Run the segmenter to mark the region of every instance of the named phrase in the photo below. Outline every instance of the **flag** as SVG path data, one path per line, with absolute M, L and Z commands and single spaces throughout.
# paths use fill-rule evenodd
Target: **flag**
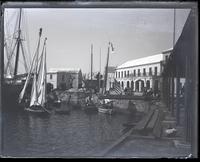
M 114 53 L 114 48 L 112 43 L 110 41 L 109 44 L 111 48 L 111 52 Z
M 121 89 L 120 82 L 119 84 L 115 78 L 114 82 L 112 91 L 113 91 L 117 94 L 122 94 L 123 92 L 122 87 Z

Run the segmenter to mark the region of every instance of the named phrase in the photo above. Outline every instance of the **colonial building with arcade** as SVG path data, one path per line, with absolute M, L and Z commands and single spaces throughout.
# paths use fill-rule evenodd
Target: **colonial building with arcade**
M 126 62 L 116 68 L 115 75 L 116 80 L 118 81 L 123 89 L 127 88 L 131 89 L 135 92 L 141 92 L 145 89 L 144 88 L 148 89 L 152 88 L 154 90 L 160 90 L 161 88 L 162 77 L 161 76 L 164 66 L 172 50 L 173 49 L 169 49 L 165 51 L 164 51 L 160 54 L 158 54 L 150 56 L 132 60 Z

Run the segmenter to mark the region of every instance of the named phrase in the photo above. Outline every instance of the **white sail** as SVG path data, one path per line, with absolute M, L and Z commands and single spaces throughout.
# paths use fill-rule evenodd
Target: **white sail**
M 39 105 L 38 100 L 38 89 L 37 91 L 38 87 L 37 85 L 38 75 L 38 69 L 37 71 L 38 67 L 38 57 L 39 53 L 40 39 L 42 31 L 42 29 L 40 29 L 39 35 L 39 39 L 37 48 L 36 53 L 36 58 L 34 72 L 34 76 L 33 81 L 31 94 L 30 107 L 34 105 Z
M 19 103 L 20 103 L 24 96 L 26 89 L 31 77 L 31 75 L 33 71 L 33 66 L 35 62 L 35 58 L 36 54 L 35 55 L 32 62 L 30 70 L 27 77 L 23 88 L 19 96 Z
M 42 59 L 40 63 L 39 73 L 38 78 L 38 102 L 41 106 L 45 106 L 44 105 L 46 101 L 46 51 L 45 46 L 46 48 L 46 40 L 45 38 L 44 46 L 42 53 Z M 44 50 L 45 49 L 45 51 Z
M 33 83 L 32 87 L 31 96 L 30 106 L 37 105 L 39 105 L 37 101 L 37 74 L 35 71 L 34 76 Z

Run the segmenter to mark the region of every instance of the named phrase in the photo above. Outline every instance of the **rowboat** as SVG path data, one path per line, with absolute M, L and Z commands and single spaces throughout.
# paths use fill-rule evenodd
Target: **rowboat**
M 98 112 L 108 114 L 112 115 L 111 114 L 113 113 L 113 109 L 109 109 L 102 107 L 98 107 Z

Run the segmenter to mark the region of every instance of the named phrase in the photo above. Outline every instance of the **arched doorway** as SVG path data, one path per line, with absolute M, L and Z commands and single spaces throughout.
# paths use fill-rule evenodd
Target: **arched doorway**
M 148 79 L 146 82 L 146 88 L 149 89 L 150 89 L 150 81 Z
M 141 90 L 139 91 L 144 91 L 144 82 L 145 81 L 141 80 Z
M 129 85 L 129 81 L 127 81 L 127 88 L 131 87 Z
M 144 81 L 142 80 L 137 80 L 135 83 L 136 88 L 135 86 L 135 88 L 137 92 L 140 92 L 144 90 Z
M 135 91 L 138 92 L 139 90 L 139 81 L 136 81 L 135 84 Z
M 121 85 L 123 90 L 124 88 L 124 84 L 122 80 Z
M 135 82 L 131 81 L 131 89 L 134 90 L 134 83 Z

